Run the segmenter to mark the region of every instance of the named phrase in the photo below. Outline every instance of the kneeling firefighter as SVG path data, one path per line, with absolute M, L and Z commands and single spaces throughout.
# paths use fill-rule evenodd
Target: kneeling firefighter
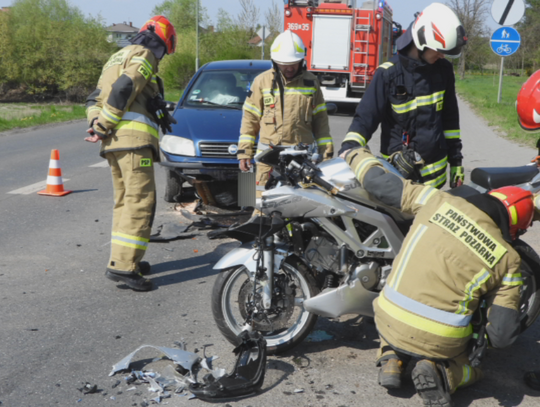
M 356 148 L 345 153 L 345 159 L 363 187 L 375 198 L 402 211 L 416 216 L 399 253 L 383 290 L 374 302 L 375 322 L 381 340 L 377 363 L 380 368 L 379 383 L 386 388 L 399 388 L 406 365 L 411 357 L 421 359 L 412 371 L 413 382 L 425 405 L 451 406 L 451 395 L 457 388 L 472 384 L 483 376 L 478 363 L 488 345 L 501 349 L 512 344 L 518 336 L 520 328 L 519 314 L 520 288 L 523 284 L 520 269 L 521 258 L 511 245 L 532 223 L 536 211 L 532 193 L 514 186 L 500 188 L 484 194 L 477 194 L 465 199 L 440 191 L 433 187 L 414 183 L 387 171 L 367 148 Z M 476 324 L 477 311 L 480 307 L 488 321 Z
M 176 45 L 176 30 L 165 16 L 157 16 L 147 21 L 138 34 L 130 40 L 131 44 L 111 56 L 103 68 L 96 90 L 87 99 L 87 117 L 90 127 L 86 141 L 96 143 L 101 140 L 100 155 L 107 159 L 112 173 L 114 192 L 114 204 L 110 258 L 106 270 L 106 277 L 116 282 L 124 283 L 134 290 L 147 291 L 152 289 L 152 281 L 142 276 L 150 273 L 150 264 L 141 261 L 148 246 L 156 203 L 155 193 L 154 162 L 159 161 L 159 127 L 165 132 L 170 130 L 170 123 L 176 123 L 164 107 L 162 81 L 157 75 L 159 62 L 165 55 L 174 53 Z
M 288 29 L 277 37 L 271 47 L 271 58 L 273 62 L 273 68 L 257 76 L 253 83 L 243 106 L 243 116 L 241 124 L 238 155 L 240 169 L 247 172 L 251 167 L 251 160 L 255 154 L 255 141 L 259 135 L 257 153 L 266 149 L 271 145 L 297 145 L 301 143 L 312 144 L 317 147 L 319 156 L 323 159 L 333 158 L 333 144 L 328 121 L 327 108 L 316 76 L 306 71 L 304 65 L 305 47 L 300 37 Z M 257 162 L 256 175 L 256 197 L 260 197 L 268 180 L 271 167 Z

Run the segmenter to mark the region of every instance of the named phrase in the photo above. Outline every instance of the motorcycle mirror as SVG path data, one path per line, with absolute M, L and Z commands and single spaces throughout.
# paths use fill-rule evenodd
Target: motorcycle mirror
M 336 104 L 332 103 L 326 103 L 327 111 L 328 114 L 334 114 L 336 113 L 338 109 Z

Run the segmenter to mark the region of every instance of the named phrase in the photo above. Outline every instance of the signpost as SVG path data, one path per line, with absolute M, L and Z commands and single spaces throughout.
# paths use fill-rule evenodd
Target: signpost
M 491 37 L 490 44 L 492 49 L 497 55 L 501 56 L 501 63 L 498 98 L 498 104 L 501 100 L 502 84 L 504 65 L 504 57 L 509 56 L 516 52 L 520 46 L 521 38 L 518 32 L 513 28 L 507 26 L 515 24 L 522 19 L 525 11 L 525 5 L 523 0 L 494 0 L 491 9 L 493 19 L 500 25 L 507 25 L 496 30 Z

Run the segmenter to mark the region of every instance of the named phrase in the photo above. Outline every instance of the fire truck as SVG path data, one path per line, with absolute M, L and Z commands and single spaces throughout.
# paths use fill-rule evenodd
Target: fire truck
M 378 66 L 388 60 L 392 55 L 394 34 L 392 10 L 384 0 L 371 1 L 357 0 L 286 0 L 284 8 L 284 26 L 300 36 L 307 49 L 305 58 L 307 70 L 316 75 L 321 84 L 325 100 L 335 102 L 359 102 Z

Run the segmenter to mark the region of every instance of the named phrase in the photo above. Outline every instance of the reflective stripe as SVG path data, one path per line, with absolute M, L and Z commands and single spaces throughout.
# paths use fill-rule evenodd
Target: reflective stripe
M 417 109 L 417 107 L 426 106 L 435 104 L 443 99 L 445 91 L 437 92 L 431 95 L 416 97 L 415 99 L 403 104 L 396 105 L 392 104 L 392 108 L 396 113 L 401 114 Z
M 394 65 L 394 64 L 390 62 L 386 62 L 378 66 L 378 68 L 388 69 L 389 68 Z
M 153 72 L 154 71 L 149 61 L 144 58 L 140 57 L 134 57 L 130 60 L 133 62 L 137 62 L 144 66 L 151 72 Z
M 330 137 L 324 137 L 316 140 L 318 146 L 325 145 L 333 144 L 332 138 Z
M 447 175 L 445 171 L 443 174 L 436 178 L 431 180 L 423 180 L 423 184 L 426 185 L 433 186 L 431 187 L 437 188 L 445 183 L 447 179 Z
M 251 104 L 246 101 L 245 103 L 244 101 L 243 109 L 247 111 L 251 112 L 258 116 L 259 118 L 262 117 L 262 112 L 255 106 Z
M 149 118 L 143 114 L 134 112 L 127 112 L 123 115 L 122 120 L 125 121 L 129 120 L 147 124 L 148 125 L 152 127 L 156 130 L 159 130 L 159 126 Z
M 268 88 L 264 88 L 266 89 L 262 89 L 262 94 L 265 95 L 269 95 L 273 93 L 275 95 L 280 95 L 280 90 L 278 89 L 274 89 L 272 93 L 272 89 Z
M 425 186 L 422 191 L 417 197 L 415 201 L 415 204 L 421 205 L 425 205 L 428 201 L 438 190 L 430 186 Z
M 89 113 L 96 112 L 96 116 L 99 115 L 99 111 L 100 113 L 102 109 L 99 107 L 94 105 L 89 107 L 86 110 L 87 116 L 91 114 Z
M 395 290 L 388 286 L 384 286 L 384 294 L 387 299 L 396 305 L 404 309 L 405 310 L 439 323 L 449 325 L 456 327 L 467 327 L 472 319 L 472 314 L 468 315 L 461 315 L 454 313 L 445 311 L 432 307 L 410 298 Z
M 468 365 L 463 365 L 463 371 L 462 375 L 463 375 L 462 379 L 458 385 L 455 387 L 457 388 L 461 386 L 465 385 L 470 381 L 471 377 L 471 367 Z
M 315 107 L 315 109 L 313 109 L 313 113 L 311 114 L 315 115 L 323 111 L 327 111 L 327 107 L 325 103 L 324 103 Z
M 113 232 L 112 235 L 113 236 L 111 242 L 119 245 L 139 249 L 146 250 L 148 246 L 149 239 L 138 237 L 116 232 Z
M 502 285 L 513 286 L 520 286 L 524 284 L 523 279 L 521 273 L 516 273 L 514 274 L 506 274 L 503 278 Z
M 245 142 L 253 144 L 255 143 L 256 137 L 251 135 L 241 135 L 239 138 L 239 143 Z
M 442 170 L 446 171 L 447 161 L 447 157 L 445 157 L 439 161 L 432 164 L 424 165 L 420 171 L 420 172 L 423 178 L 429 175 L 433 174 Z
M 431 334 L 449 338 L 466 338 L 472 334 L 472 326 L 470 325 L 462 327 L 452 326 L 434 321 L 428 319 L 405 310 L 394 304 L 387 299 L 386 298 L 385 290 L 382 291 L 378 298 L 378 304 L 382 310 L 395 319 L 412 327 Z
M 511 225 L 516 225 L 518 222 L 518 214 L 515 205 L 512 206 L 508 208 L 511 215 Z
M 446 139 L 459 139 L 460 137 L 460 130 L 448 130 L 443 132 Z
M 354 141 L 358 142 L 363 148 L 367 143 L 367 140 L 361 135 L 358 133 L 352 132 L 348 132 L 343 142 L 350 141 Z
M 115 128 L 115 130 L 130 130 L 144 132 L 148 133 L 157 138 L 159 138 L 159 132 L 151 126 L 144 123 L 133 121 L 126 121 L 122 120 Z
M 475 275 L 471 281 L 466 285 L 465 290 L 465 295 L 463 300 L 459 302 L 458 307 L 457 314 L 464 314 L 469 310 L 468 306 L 473 297 L 474 292 L 480 289 L 483 284 L 488 281 L 491 275 L 487 269 L 483 268 L 479 273 Z
M 151 81 L 153 83 L 157 83 L 155 84 L 159 83 L 157 81 L 157 76 L 153 75 Z
M 420 223 L 420 226 L 412 233 L 411 237 L 406 246 L 401 249 L 401 255 L 399 263 L 395 267 L 395 272 L 389 285 L 395 289 L 397 289 L 406 268 L 407 264 L 411 257 L 413 251 L 418 242 L 426 231 L 428 227 Z
M 361 177 L 363 173 L 367 168 L 369 165 L 374 163 L 378 165 L 379 167 L 379 162 L 376 158 L 372 157 L 368 157 L 360 161 L 359 163 L 354 170 L 356 178 L 361 181 Z
M 284 91 L 285 95 L 299 94 L 312 96 L 317 90 L 317 88 L 291 88 L 287 87 Z
M 106 106 L 104 106 L 101 112 L 109 121 L 114 123 L 117 124 L 121 119 L 121 117 L 114 114 L 109 111 Z

